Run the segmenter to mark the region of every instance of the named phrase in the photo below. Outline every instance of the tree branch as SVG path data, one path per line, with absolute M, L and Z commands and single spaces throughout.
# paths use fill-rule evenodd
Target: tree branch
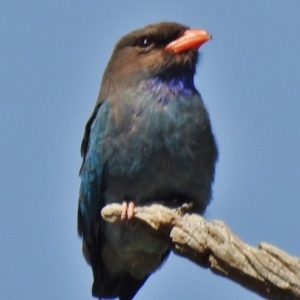
M 135 218 L 143 227 L 146 223 L 151 227 L 153 232 L 170 244 L 171 249 L 176 253 L 189 259 L 204 268 L 209 268 L 215 273 L 230 279 L 240 284 L 246 288 L 268 299 L 276 299 L 285 300 L 300 299 L 300 259 L 289 255 L 283 251 L 271 245 L 264 243 L 260 243 L 258 248 L 254 248 L 244 243 L 234 234 L 230 230 L 223 222 L 216 220 L 208 222 L 202 217 L 196 214 L 187 213 L 188 206 L 184 206 L 178 209 L 171 209 L 159 204 L 154 204 L 147 206 L 135 207 Z M 101 213 L 103 218 L 108 222 L 121 222 L 120 218 L 121 214 L 121 205 L 117 204 L 112 204 L 103 208 Z

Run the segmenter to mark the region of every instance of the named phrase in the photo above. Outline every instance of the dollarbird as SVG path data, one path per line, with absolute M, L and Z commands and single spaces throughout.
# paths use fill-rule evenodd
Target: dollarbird
M 131 226 L 129 221 L 134 219 L 134 205 L 144 205 L 159 199 L 171 204 L 175 200 L 179 203 L 191 203 L 191 211 L 202 214 L 210 201 L 218 151 L 212 131 L 209 116 L 201 97 L 194 85 L 194 77 L 199 56 L 198 48 L 212 37 L 204 30 L 194 29 L 172 22 L 161 22 L 134 31 L 122 37 L 116 45 L 103 75 L 100 91 L 94 110 L 86 125 L 81 147 L 83 160 L 80 172 L 81 182 L 79 196 L 78 219 L 78 231 L 83 240 L 83 254 L 92 268 L 94 280 L 92 290 L 93 296 L 102 299 L 118 298 L 122 300 L 131 300 L 147 279 L 166 259 L 170 251 L 167 243 Z M 122 203 L 121 223 L 116 224 L 107 224 L 101 218 L 100 213 L 102 208 L 109 203 Z

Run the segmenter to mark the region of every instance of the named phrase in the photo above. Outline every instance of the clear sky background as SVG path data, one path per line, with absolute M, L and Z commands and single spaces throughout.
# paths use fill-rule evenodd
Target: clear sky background
M 296 256 L 300 257 L 300 181 L 300 163 L 299 159 L 300 135 L 300 0 L 262 0 L 236 1 L 197 0 L 181 1 L 143 0 L 109 1 L 47 0 L 43 1 L 33 0 L 24 1 L 2 0 L 0 4 L 0 129 L 1 138 L 0 179 L 0 298 L 12 300 L 71 300 L 91 299 L 92 272 L 81 255 L 81 242 L 76 233 L 77 200 L 79 185 L 78 171 L 81 163 L 79 150 L 85 124 L 93 108 L 98 93 L 101 77 L 114 45 L 119 38 L 132 30 L 157 21 L 175 21 L 197 28 L 203 28 L 212 33 L 214 39 L 201 47 L 202 57 L 195 80 L 209 111 L 220 151 L 213 200 L 206 213 L 206 219 L 221 219 L 244 241 L 255 246 L 261 241 L 269 242 Z M 261 298 L 231 282 L 197 266 L 185 259 L 172 255 L 162 269 L 152 275 L 136 296 L 135 300 L 170 299 L 236 299 L 253 300 Z

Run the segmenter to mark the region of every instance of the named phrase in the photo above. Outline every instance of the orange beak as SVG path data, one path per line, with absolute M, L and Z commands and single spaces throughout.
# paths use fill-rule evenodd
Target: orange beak
M 212 37 L 207 31 L 200 29 L 187 29 L 182 36 L 168 44 L 165 49 L 169 50 L 176 54 L 184 51 L 193 49 L 197 50 L 200 46 L 209 40 L 213 38 Z

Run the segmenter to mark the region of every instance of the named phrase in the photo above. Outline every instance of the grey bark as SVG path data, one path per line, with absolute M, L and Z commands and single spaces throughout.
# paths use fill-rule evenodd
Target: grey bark
M 196 214 L 188 213 L 188 207 L 184 206 L 178 209 L 171 209 L 165 206 L 158 204 L 154 204 L 147 206 L 135 207 L 135 217 L 134 221 L 139 223 L 138 230 L 147 230 L 169 243 L 172 250 L 177 254 L 185 257 L 202 267 L 209 268 L 212 272 L 230 279 L 265 298 L 270 299 L 300 299 L 300 259 L 292 256 L 273 246 L 263 242 L 258 245 L 258 248 L 251 247 L 239 239 L 222 221 L 214 220 L 208 222 L 202 217 Z M 117 204 L 112 204 L 103 208 L 101 213 L 104 220 L 108 222 L 121 222 L 120 218 L 121 214 L 121 205 Z

